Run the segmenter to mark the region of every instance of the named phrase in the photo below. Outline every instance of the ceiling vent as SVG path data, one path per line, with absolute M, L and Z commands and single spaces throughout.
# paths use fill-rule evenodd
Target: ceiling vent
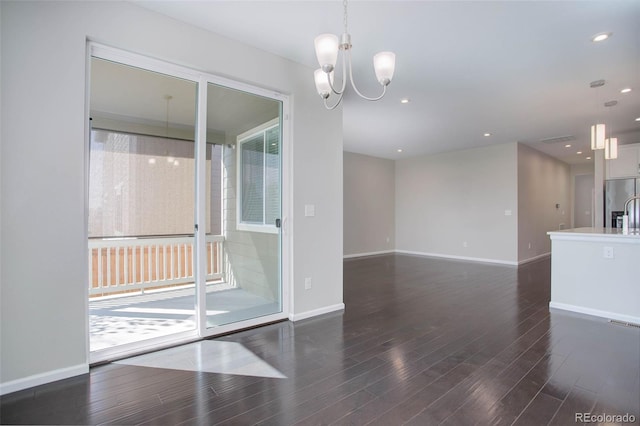
M 618 104 L 618 101 L 616 100 L 612 100 L 604 103 L 605 108 L 606 107 L 610 107 L 614 106 Z
M 603 79 L 599 80 L 598 80 L 590 82 L 590 87 L 593 88 L 600 87 L 605 85 L 605 80 Z
M 575 140 L 575 136 L 571 135 L 566 135 L 564 136 L 560 136 L 549 138 L 543 139 L 541 139 L 538 141 L 546 144 L 565 143 L 569 141 Z

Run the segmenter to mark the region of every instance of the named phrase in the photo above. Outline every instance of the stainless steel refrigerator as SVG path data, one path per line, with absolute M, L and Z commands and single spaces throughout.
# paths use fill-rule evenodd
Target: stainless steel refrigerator
M 635 195 L 640 195 L 640 178 L 630 178 L 626 179 L 618 179 L 606 180 L 605 185 L 605 227 L 610 228 L 621 227 L 622 218 L 625 201 Z M 640 228 L 640 200 L 634 200 L 629 205 L 629 228 Z

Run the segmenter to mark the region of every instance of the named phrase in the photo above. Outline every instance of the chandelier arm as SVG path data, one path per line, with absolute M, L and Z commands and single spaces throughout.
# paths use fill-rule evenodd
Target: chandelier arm
M 385 95 L 386 91 L 386 85 L 383 85 L 383 89 L 382 94 L 381 94 L 377 97 L 368 97 L 362 94 L 357 88 L 354 81 L 352 73 L 351 57 L 350 50 L 346 52 L 346 54 L 348 59 L 349 75 L 352 87 L 357 94 L 364 99 L 370 101 L 375 101 L 379 100 Z
M 334 93 L 338 95 L 342 95 L 344 93 L 346 86 L 347 77 L 346 72 L 346 60 L 344 56 L 345 52 L 343 50 L 343 69 L 342 86 L 341 90 L 337 91 L 334 87 L 329 74 L 327 74 L 327 77 L 329 85 Z
M 343 94 L 342 93 L 339 97 L 337 102 L 333 106 L 329 106 L 327 100 L 329 98 L 324 98 L 324 105 L 327 110 L 334 110 L 341 102 L 343 98 Z

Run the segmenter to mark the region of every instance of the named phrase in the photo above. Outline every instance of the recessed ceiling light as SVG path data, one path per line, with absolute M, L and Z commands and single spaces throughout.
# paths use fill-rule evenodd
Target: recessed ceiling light
M 604 33 L 600 33 L 595 35 L 591 38 L 592 42 L 600 42 L 608 39 L 612 34 L 611 32 L 606 32 Z
M 577 154 L 580 155 L 582 154 L 582 151 L 578 151 Z
M 591 160 L 591 157 L 590 156 L 585 158 L 588 160 Z
M 625 88 L 620 91 L 622 93 L 628 93 L 632 91 L 632 89 L 630 88 Z
M 635 119 L 635 121 L 640 122 L 640 117 L 639 117 Z
M 404 151 L 401 149 L 397 149 L 397 153 L 398 152 L 400 153 Z
M 404 98 L 399 101 L 403 104 L 406 104 L 410 102 L 410 99 L 406 98 Z
M 152 165 L 155 164 L 156 164 L 156 159 L 154 158 L 149 158 L 148 160 L 148 164 Z
M 569 148 L 573 145 L 570 144 L 567 144 L 566 143 L 565 148 Z
M 491 136 L 491 133 L 484 133 L 484 137 L 488 137 Z

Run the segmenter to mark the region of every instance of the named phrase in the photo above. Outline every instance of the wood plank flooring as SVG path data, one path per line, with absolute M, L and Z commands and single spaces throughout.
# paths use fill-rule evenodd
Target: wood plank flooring
M 597 415 L 633 415 L 637 425 L 640 417 L 640 329 L 550 310 L 550 263 L 548 259 L 517 268 L 401 255 L 386 255 L 344 261 L 344 298 L 347 310 L 295 323 L 283 322 L 223 337 L 217 340 L 238 342 L 285 375 L 284 379 L 183 371 L 112 364 L 93 368 L 89 374 L 10 394 L 1 398 L 0 419 L 3 424 L 240 425 L 365 425 L 507 425 L 576 425 L 576 412 Z

